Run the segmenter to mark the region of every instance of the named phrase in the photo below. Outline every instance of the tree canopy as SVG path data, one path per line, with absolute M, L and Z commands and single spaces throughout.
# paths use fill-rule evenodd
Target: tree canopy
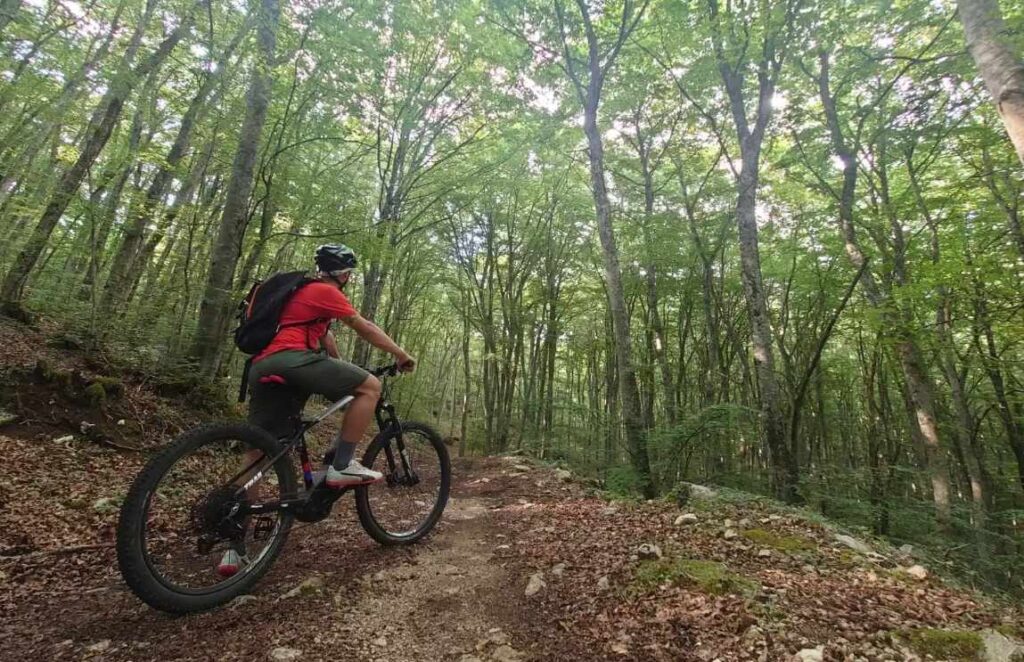
M 1020 517 L 1024 502 L 1024 229 L 1024 5 L 992 0 L 785 0 L 567 0 L 417 1 L 3 0 L 0 9 L 0 292 L 7 314 L 55 318 L 96 348 L 160 379 L 194 378 L 228 388 L 243 361 L 228 342 L 235 306 L 254 280 L 280 270 L 310 268 L 317 244 L 342 241 L 360 254 L 360 272 L 347 293 L 358 308 L 419 358 L 422 370 L 402 387 L 402 405 L 428 415 L 463 453 L 523 450 L 600 477 L 611 488 L 654 496 L 692 479 L 761 490 L 901 540 L 945 540 L 984 583 L 1020 588 Z M 362 364 L 374 360 L 370 347 L 343 336 L 343 354 Z

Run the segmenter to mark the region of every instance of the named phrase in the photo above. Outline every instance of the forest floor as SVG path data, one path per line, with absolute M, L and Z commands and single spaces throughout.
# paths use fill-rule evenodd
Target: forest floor
M 402 661 L 512 662 L 530 660 L 1008 660 L 1024 651 L 1016 640 L 1024 631 L 1024 614 L 1017 608 L 948 582 L 913 558 L 913 550 L 894 550 L 878 542 L 842 537 L 827 522 L 765 500 L 696 490 L 686 505 L 665 501 L 610 501 L 566 472 L 519 457 L 456 459 L 452 497 L 440 526 L 424 542 L 407 548 L 380 548 L 360 530 L 351 498 L 341 500 L 329 520 L 311 526 L 296 525 L 278 562 L 252 593 L 209 613 L 173 618 L 146 607 L 123 586 L 111 546 L 118 499 L 144 460 L 144 453 L 125 450 L 170 433 L 201 415 L 184 415 L 175 423 L 157 417 L 176 406 L 148 393 L 144 385 L 126 380 L 123 394 L 104 404 L 93 425 L 111 432 L 103 437 L 81 433 L 80 411 L 56 393 L 47 396 L 28 383 L 20 390 L 38 400 L 15 399 L 18 418 L 0 428 L 0 659 L 171 660 L 241 660 L 338 659 Z M 0 369 L 17 368 L 22 356 L 10 327 L 0 322 Z M 26 341 L 37 354 L 47 352 L 36 338 Z M 60 352 L 49 358 L 75 368 Z M 129 412 L 143 419 L 117 425 Z

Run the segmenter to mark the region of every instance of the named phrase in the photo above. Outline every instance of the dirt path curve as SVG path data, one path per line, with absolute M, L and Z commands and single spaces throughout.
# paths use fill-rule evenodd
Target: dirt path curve
M 545 657 L 533 648 L 529 625 L 538 619 L 524 595 L 528 574 L 509 551 L 515 543 L 507 529 L 507 516 L 543 484 L 566 490 L 554 477 L 531 476 L 531 483 L 511 459 L 456 463 L 451 502 L 437 531 L 422 543 L 404 548 L 382 548 L 360 530 L 351 500 L 343 499 L 332 518 L 314 526 L 296 527 L 279 561 L 252 593 L 209 613 L 173 618 L 145 607 L 122 586 L 111 549 L 0 566 L 0 660 L 19 659 L 118 660 L 235 660 L 344 659 L 373 661 L 452 660 L 456 662 L 516 662 Z
M 459 659 L 464 661 L 491 659 L 506 662 L 525 659 L 524 652 L 514 647 L 507 631 L 516 624 L 496 607 L 507 603 L 509 586 L 519 583 L 495 560 L 494 547 L 499 535 L 490 512 L 502 507 L 498 499 L 456 497 L 446 511 L 447 527 L 408 563 L 378 571 L 362 581 L 364 589 L 355 603 L 339 610 L 338 619 L 361 645 L 359 652 L 367 658 L 398 662 L 428 660 Z M 377 631 L 374 624 L 384 624 Z

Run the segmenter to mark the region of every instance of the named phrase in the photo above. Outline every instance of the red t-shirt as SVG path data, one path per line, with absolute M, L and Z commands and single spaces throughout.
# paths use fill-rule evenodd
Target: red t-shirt
M 253 362 L 258 361 L 274 353 L 286 350 L 319 350 L 319 338 L 325 335 L 332 320 L 350 317 L 358 313 L 342 292 L 335 287 L 321 282 L 316 282 L 307 285 L 299 290 L 284 306 L 280 320 L 281 328 L 270 344 L 260 353 L 254 357 Z M 312 323 L 292 326 L 285 325 L 309 322 Z

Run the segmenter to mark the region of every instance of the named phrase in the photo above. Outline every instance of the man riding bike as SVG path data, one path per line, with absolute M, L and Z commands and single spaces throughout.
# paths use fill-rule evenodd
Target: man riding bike
M 315 253 L 316 281 L 302 287 L 286 303 L 281 314 L 277 333 L 269 345 L 253 358 L 249 381 L 251 396 L 248 421 L 279 436 L 295 404 L 271 385 L 284 383 L 302 397 L 317 393 L 334 402 L 350 395 L 354 397 L 347 410 L 333 449 L 325 458 L 327 487 L 337 489 L 380 481 L 384 475 L 365 467 L 354 458 L 356 447 L 372 421 L 381 390 L 381 382 L 361 367 L 341 360 L 335 339 L 330 330 L 331 321 L 337 319 L 356 332 L 358 336 L 375 347 L 393 355 L 400 370 L 407 372 L 415 369 L 415 360 L 376 325 L 360 316 L 342 292 L 357 264 L 356 254 L 341 243 L 318 246 Z M 217 568 L 220 574 L 229 576 L 240 570 L 244 549 L 228 549 Z M 249 463 L 258 458 L 245 458 Z

